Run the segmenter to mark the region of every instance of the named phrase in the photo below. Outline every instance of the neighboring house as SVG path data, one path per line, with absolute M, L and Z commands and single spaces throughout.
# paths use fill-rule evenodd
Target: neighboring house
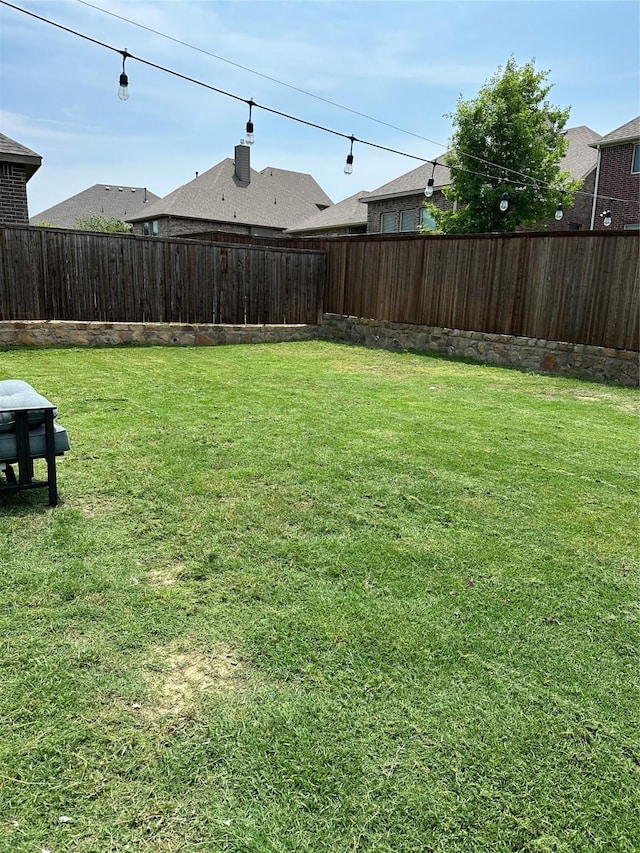
M 371 192 L 365 200 L 368 208 L 367 232 L 380 232 L 417 231 L 423 225 L 429 226 L 434 224 L 424 207 L 425 198 L 424 191 L 429 179 L 434 177 L 433 194 L 429 201 L 441 209 L 451 209 L 452 203 L 443 196 L 442 189 L 451 182 L 450 170 L 438 162 L 434 169 L 432 164 L 426 163 Z M 576 195 L 574 205 L 565 209 L 563 220 L 557 221 L 553 217 L 535 225 L 534 230 L 571 230 L 588 229 L 590 224 L 592 194 L 594 186 L 597 155 L 591 146 L 599 138 L 599 134 L 584 125 L 566 130 L 569 146 L 560 164 L 561 170 L 570 172 L 572 177 L 584 180 L 582 195 Z
M 211 231 L 225 231 L 267 236 L 280 233 L 332 204 L 331 200 L 310 175 L 271 167 L 258 172 L 250 168 L 250 146 L 241 144 L 235 147 L 235 159 L 226 159 L 152 205 L 142 213 L 127 219 L 133 226 L 133 233 L 154 236 L 174 236 Z
M 129 187 L 116 184 L 96 184 L 91 187 L 43 211 L 30 219 L 30 224 L 35 225 L 43 224 L 64 229 L 77 229 L 77 220 L 88 218 L 95 215 L 124 220 L 157 201 L 160 197 L 143 187 Z
M 450 172 L 448 168 L 438 163 L 435 167 L 430 163 L 426 163 L 370 192 L 363 202 L 367 205 L 367 233 L 418 231 L 422 225 L 428 225 L 432 221 L 424 207 L 425 197 L 425 189 L 429 180 L 433 177 L 434 183 L 434 191 L 430 201 L 441 209 L 450 209 L 453 205 L 443 197 L 442 188 L 450 183 Z
M 362 201 L 370 194 L 366 191 L 359 192 L 335 204 L 288 229 L 286 233 L 295 236 L 323 237 L 367 233 L 367 206 Z
M 0 223 L 25 224 L 29 223 L 27 192 L 26 184 L 41 165 L 42 159 L 40 155 L 3 134 L 0 133 Z
M 592 210 L 591 227 L 597 231 L 608 227 L 613 229 L 640 230 L 640 116 L 593 142 L 597 159 L 597 173 Z M 610 226 L 604 226 L 604 211 L 610 211 L 611 221 Z

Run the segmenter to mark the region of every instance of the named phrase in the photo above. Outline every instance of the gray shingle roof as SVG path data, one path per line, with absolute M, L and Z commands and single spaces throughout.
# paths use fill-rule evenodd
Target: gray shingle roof
M 431 163 L 425 163 L 397 178 L 379 187 L 370 193 L 366 200 L 367 202 L 395 196 L 412 195 L 424 191 L 428 181 L 432 176 L 433 167 Z M 434 182 L 434 190 L 451 183 L 450 169 L 438 163 L 433 174 Z
M 602 146 L 632 141 L 640 139 L 640 115 L 601 138 L 596 143 Z
M 569 141 L 569 147 L 561 163 L 561 169 L 570 171 L 574 178 L 583 178 L 595 167 L 597 157 L 596 153 L 590 146 L 593 142 L 599 140 L 599 134 L 584 125 L 576 128 L 567 129 L 566 134 Z M 411 171 L 372 191 L 366 201 L 373 201 L 389 197 L 415 194 L 423 191 L 432 173 L 432 165 L 428 163 L 422 165 Z M 451 174 L 449 168 L 439 164 L 435 167 L 434 180 L 434 189 L 439 189 L 451 182 Z
M 30 224 L 35 225 L 43 221 L 56 227 L 74 229 L 78 219 L 96 215 L 125 220 L 142 209 L 150 207 L 160 198 L 143 187 L 129 187 L 116 184 L 97 184 L 49 208 L 30 218 Z
M 601 136 L 585 125 L 573 128 L 567 129 L 566 134 L 569 144 L 567 151 L 560 164 L 561 171 L 570 171 L 572 178 L 583 179 L 596 167 L 597 159 L 597 151 L 591 146 L 600 140 Z
M 359 201 L 370 194 L 366 191 L 359 191 L 353 195 L 335 204 L 288 229 L 288 233 L 294 233 L 362 225 L 367 225 L 367 209 L 365 204 Z
M 22 164 L 26 166 L 27 181 L 29 180 L 35 172 L 41 166 L 42 159 L 40 155 L 30 149 L 7 136 L 0 133 L 0 162 L 12 162 Z
M 271 167 L 267 167 L 260 172 L 250 169 L 250 184 L 241 183 L 235 176 L 234 159 L 227 158 L 193 180 L 175 190 L 145 210 L 144 214 L 128 217 L 128 221 L 138 221 L 168 216 L 183 217 L 213 221 L 265 226 L 284 229 L 316 213 L 319 209 L 332 204 L 331 200 L 310 175 Z

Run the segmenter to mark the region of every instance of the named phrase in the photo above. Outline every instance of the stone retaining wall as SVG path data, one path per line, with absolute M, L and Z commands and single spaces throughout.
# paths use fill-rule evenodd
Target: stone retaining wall
M 325 314 L 321 334 L 324 339 L 354 343 L 371 347 L 422 352 L 435 352 L 535 372 L 545 372 L 636 387 L 640 384 L 640 356 L 639 352 L 531 338 L 408 324 L 389 323 L 339 315 Z
M 223 344 L 263 343 L 317 339 L 319 327 L 311 325 L 225 325 L 161 323 L 120 323 L 65 321 L 0 321 L 0 348 L 28 346 L 46 347 L 65 346 L 161 345 L 168 346 L 207 346 Z
M 536 372 L 545 372 L 630 386 L 640 386 L 640 361 L 638 352 L 522 337 L 466 331 L 429 326 L 390 323 L 325 313 L 322 325 L 191 325 L 168 323 L 116 323 L 61 321 L 0 321 L 0 348 L 24 347 L 147 345 L 180 346 L 207 346 L 223 344 L 264 343 L 321 339 L 358 344 L 371 347 L 420 352 L 433 352 Z

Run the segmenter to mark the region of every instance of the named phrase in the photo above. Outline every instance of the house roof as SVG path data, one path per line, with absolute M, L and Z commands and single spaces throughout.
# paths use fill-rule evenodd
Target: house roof
M 23 145 L 0 132 L 0 162 L 12 162 L 24 165 L 26 166 L 26 170 L 27 182 L 41 165 L 42 159 L 40 155 Z
M 419 192 L 423 192 L 433 171 L 434 189 L 439 189 L 451 182 L 450 170 L 445 166 L 438 163 L 434 170 L 431 163 L 426 163 L 377 188 L 366 197 L 366 202 L 381 200 L 386 198 L 407 195 L 414 195 Z
M 620 127 L 600 138 L 594 146 L 607 146 L 640 139 L 640 115 Z
M 340 228 L 367 224 L 367 207 L 359 200 L 368 197 L 368 191 L 361 190 L 353 195 L 321 211 L 288 229 L 288 233 L 294 233 L 314 231 L 323 231 L 334 228 Z
M 560 164 L 560 170 L 570 172 L 573 178 L 584 179 L 596 167 L 597 159 L 597 152 L 592 146 L 600 140 L 602 136 L 586 126 L 580 126 L 566 130 L 565 134 L 569 144 L 568 148 Z
M 96 184 L 91 187 L 53 206 L 30 218 L 30 224 L 37 225 L 40 221 L 57 227 L 71 229 L 75 228 L 78 219 L 98 215 L 124 220 L 141 209 L 149 207 L 160 198 L 143 187 L 129 187 L 116 184 Z
M 567 129 L 566 134 L 569 144 L 567 151 L 560 164 L 560 168 L 564 171 L 570 171 L 574 178 L 584 178 L 596 165 L 597 155 L 590 145 L 600 139 L 599 134 L 584 125 L 579 127 Z M 426 163 L 372 191 L 366 200 L 367 202 L 380 200 L 391 197 L 414 195 L 423 192 L 428 180 L 432 175 L 433 167 L 431 163 Z M 451 182 L 451 174 L 448 168 L 438 163 L 433 174 L 435 190 L 440 189 Z
M 235 176 L 235 164 L 233 159 L 227 158 L 150 206 L 143 214 L 127 217 L 132 222 L 168 216 L 280 228 L 285 229 L 332 204 L 331 200 L 310 175 L 268 166 L 260 172 L 250 169 L 250 183 L 241 182 Z

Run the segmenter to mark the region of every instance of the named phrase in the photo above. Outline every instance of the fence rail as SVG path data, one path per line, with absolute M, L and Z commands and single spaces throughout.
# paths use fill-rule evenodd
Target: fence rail
M 317 323 L 321 314 L 325 271 L 325 252 L 303 251 L 270 246 L 227 245 L 172 239 L 155 239 L 14 226 L 0 228 L 0 320 L 42 319 L 120 322 L 243 323 Z
M 410 323 L 638 350 L 640 316 L 638 235 L 631 232 L 527 233 L 426 238 L 420 235 L 361 235 L 326 239 L 255 237 L 215 232 L 192 239 L 165 239 L 93 234 L 19 226 L 0 226 L 0 319 L 53 319 L 203 323 L 318 323 L 321 311 L 392 322 Z

